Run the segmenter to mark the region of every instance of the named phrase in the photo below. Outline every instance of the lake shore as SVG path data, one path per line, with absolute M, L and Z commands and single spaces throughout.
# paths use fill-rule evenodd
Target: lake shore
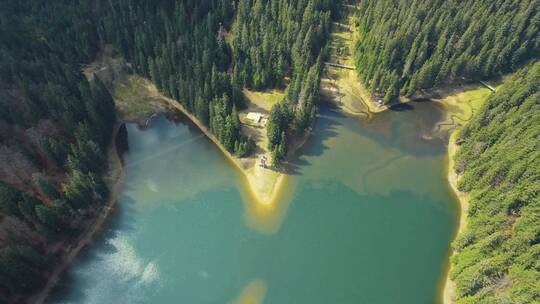
M 389 109 L 391 105 L 387 105 L 376 103 L 371 94 L 360 80 L 354 67 L 353 54 L 353 48 L 355 40 L 354 12 L 348 12 L 341 22 L 334 22 L 330 39 L 330 43 L 331 55 L 329 59 L 331 64 L 327 64 L 324 70 L 320 85 L 321 92 L 325 99 L 347 114 L 369 118 L 378 113 L 383 112 Z
M 469 206 L 469 194 L 459 191 L 457 185 L 459 176 L 455 171 L 455 163 L 454 158 L 459 147 L 456 143 L 458 132 L 459 134 L 459 129 L 455 129 L 452 133 L 449 139 L 447 157 L 448 157 L 447 170 L 447 179 L 451 189 L 459 203 L 459 225 L 456 232 L 456 236 L 462 233 L 467 223 L 467 214 Z M 451 266 L 450 264 L 447 270 L 446 277 L 443 287 L 442 294 L 442 304 L 450 304 L 455 302 L 455 284 L 449 277 Z M 450 258 L 454 253 L 453 248 L 450 253 Z
M 160 93 L 155 86 L 148 80 L 130 73 L 130 68 L 122 57 L 114 55 L 114 49 L 110 46 L 106 46 L 93 63 L 84 68 L 84 72 L 90 79 L 95 74 L 108 86 L 115 100 L 117 111 L 123 122 L 134 122 L 143 127 L 147 127 L 153 118 L 159 114 L 169 114 L 173 109 L 182 113 L 203 133 L 210 139 L 226 158 L 246 179 L 246 189 L 254 203 L 261 205 L 271 205 L 275 204 L 284 185 L 288 170 L 261 166 L 261 159 L 264 155 L 268 160 L 272 158 L 270 152 L 265 150 L 266 142 L 266 136 L 265 132 L 254 137 L 263 137 L 257 143 L 258 147 L 256 153 L 249 157 L 239 158 L 229 152 L 210 131 L 207 127 L 203 124 L 181 104 L 177 101 L 167 97 Z M 271 94 L 259 94 L 244 90 L 245 97 L 257 111 L 268 106 L 262 113 L 269 112 L 272 104 L 282 99 L 283 92 L 275 92 Z M 289 148 L 287 160 L 291 159 L 307 140 L 310 132 L 300 138 L 296 138 Z M 269 98 L 271 102 L 265 105 L 253 102 L 257 100 Z M 250 129 L 245 124 L 243 129 Z
M 330 103 L 349 115 L 370 118 L 377 114 L 387 111 L 394 107 L 398 107 L 413 100 L 403 96 L 389 103 L 385 103 L 374 97 L 370 91 L 361 80 L 356 70 L 353 58 L 354 48 L 356 38 L 356 31 L 354 10 L 355 6 L 348 5 L 348 8 L 353 10 L 348 11 L 347 15 L 339 22 L 334 21 L 330 39 L 330 44 L 331 54 L 329 60 L 330 62 L 325 67 L 320 84 L 321 93 L 325 98 Z
M 276 171 L 270 168 L 265 168 L 260 165 L 259 155 L 256 155 L 256 158 L 239 158 L 231 154 L 211 132 L 207 127 L 202 124 L 199 120 L 177 101 L 166 97 L 160 94 L 155 86 L 149 82 L 145 80 L 145 88 L 153 95 L 158 96 L 171 107 L 179 111 L 189 119 L 206 137 L 212 141 L 230 163 L 240 171 L 247 181 L 248 190 L 257 201 L 257 204 L 268 205 L 274 204 L 280 190 L 284 185 L 284 178 L 287 174 Z M 270 159 L 269 152 L 264 155 Z
M 459 176 L 456 172 L 455 156 L 459 148 L 457 143 L 459 132 L 463 126 L 467 124 L 474 116 L 493 91 L 483 86 L 475 85 L 456 86 L 437 93 L 444 96 L 447 93 L 446 97 L 434 101 L 442 104 L 445 109 L 445 113 L 446 117 L 435 127 L 434 133 L 445 132 L 450 132 L 447 150 L 447 167 L 446 177 L 449 185 L 459 205 L 459 224 L 455 234 L 454 238 L 461 234 L 466 226 L 467 222 L 467 214 L 469 206 L 469 197 L 468 193 L 461 192 L 457 186 L 459 180 Z M 444 283 L 441 287 L 441 302 L 444 304 L 450 304 L 455 302 L 455 283 L 450 279 L 449 274 L 451 270 L 451 264 L 444 270 L 446 271 Z M 452 248 L 449 253 L 449 259 L 453 256 L 454 252 Z
M 135 123 L 144 128 L 148 126 L 154 116 L 160 114 L 168 114 L 172 110 L 177 110 L 187 117 L 206 137 L 212 141 L 222 154 L 243 176 L 250 203 L 256 209 L 260 207 L 271 207 L 277 204 L 286 183 L 287 174 L 258 166 L 258 159 L 239 159 L 226 150 L 215 136 L 178 102 L 160 94 L 152 84 L 144 79 L 140 80 L 145 84 L 145 88 L 151 92 L 154 98 L 150 106 L 152 110 L 147 108 L 138 113 L 120 111 L 120 122 L 114 127 L 112 145 L 107 153 L 109 166 L 106 178 L 110 191 L 108 202 L 97 213 L 97 217 L 85 230 L 77 240 L 65 248 L 64 253 L 48 278 L 45 286 L 29 297 L 27 303 L 43 304 L 58 282 L 61 276 L 70 266 L 79 254 L 94 238 L 108 218 L 114 212 L 116 203 L 121 192 L 125 173 L 121 161 L 121 157 L 118 153 L 116 145 L 116 138 L 122 123 Z M 307 140 L 308 134 L 294 145 L 292 152 L 297 151 Z M 161 105 L 159 101 L 166 101 Z M 273 224 L 272 231 L 275 228 Z
M 180 103 L 161 94 L 150 81 L 134 74 L 122 74 L 109 85 L 113 94 L 121 120 L 137 123 L 142 129 L 150 126 L 152 119 L 160 115 L 170 116 L 175 113 L 180 113 L 198 129 L 220 150 L 221 154 L 237 171 L 241 177 L 241 183 L 246 205 L 246 220 L 256 229 L 266 233 L 275 233 L 279 228 L 283 211 L 287 204 L 283 202 L 289 176 L 286 161 L 284 167 L 276 168 L 261 165 L 261 158 L 271 159 L 271 153 L 266 149 L 267 139 L 264 127 L 249 125 L 245 118 L 247 112 L 251 111 L 268 114 L 272 105 L 282 99 L 283 92 L 274 90 L 270 92 L 253 92 L 244 90 L 244 94 L 248 102 L 248 108 L 239 113 L 242 124 L 242 130 L 247 136 L 251 136 L 256 142 L 257 147 L 254 153 L 248 157 L 239 158 L 229 152 L 210 131 L 207 127 L 203 124 Z M 302 136 L 290 141 L 286 160 L 293 159 L 299 149 L 303 147 L 311 135 L 311 129 Z
M 118 152 L 116 145 L 116 138 L 123 123 L 117 123 L 114 128 L 111 145 L 107 153 L 107 157 L 109 168 L 105 178 L 110 191 L 109 197 L 106 203 L 101 209 L 97 211 L 97 218 L 88 226 L 84 228 L 84 232 L 70 245 L 64 248 L 64 253 L 47 279 L 47 281 L 42 288 L 28 298 L 27 303 L 41 304 L 45 302 L 50 293 L 57 284 L 60 277 L 69 267 L 74 261 L 79 254 L 88 244 L 92 242 L 95 236 L 101 229 L 103 225 L 114 211 L 122 188 L 125 173 L 121 161 L 121 157 Z

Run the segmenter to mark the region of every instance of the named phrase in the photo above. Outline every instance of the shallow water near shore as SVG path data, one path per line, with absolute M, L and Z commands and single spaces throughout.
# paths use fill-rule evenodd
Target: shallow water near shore
M 95 242 L 80 256 L 51 295 L 49 303 L 297 303 L 301 304 L 354 303 L 437 303 L 446 267 L 450 242 L 457 224 L 458 207 L 447 184 L 445 170 L 445 140 L 427 137 L 443 111 L 435 103 L 412 103 L 408 108 L 384 113 L 367 122 L 351 118 L 329 109 L 321 110 L 312 137 L 293 164 L 291 176 L 287 181 L 278 228 L 270 233 L 257 229 L 257 218 L 246 210 L 243 177 L 201 133 L 184 122 L 175 123 L 159 117 L 148 130 L 140 130 L 136 125 L 128 125 L 129 150 L 124 156 L 126 175 L 125 185 L 116 212 Z

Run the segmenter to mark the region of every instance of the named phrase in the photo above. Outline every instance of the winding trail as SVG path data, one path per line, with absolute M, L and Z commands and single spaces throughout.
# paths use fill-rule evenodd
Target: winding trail
M 438 123 L 435 130 L 435 134 L 441 132 L 441 127 L 447 126 L 451 127 L 447 131 L 451 131 L 462 126 L 461 122 L 465 123 L 470 122 L 471 119 L 476 115 L 476 111 L 472 104 L 473 103 L 480 100 L 482 98 L 475 98 L 477 99 L 472 99 L 467 102 L 466 104 L 470 109 L 470 114 L 468 118 L 465 118 L 461 117 L 457 114 L 451 114 L 449 118 L 450 118 L 450 122 L 446 122 Z M 435 100 L 433 101 L 441 101 L 439 100 L 433 99 Z
M 357 116 L 362 116 L 368 119 L 370 119 L 375 113 L 372 112 L 366 102 L 361 96 L 356 96 L 358 95 L 354 94 L 361 102 L 366 111 L 356 110 L 351 108 L 341 100 L 344 98 L 342 97 L 346 95 L 346 92 L 343 92 L 341 87 L 337 84 L 337 80 L 336 79 L 328 78 L 332 83 L 333 81 L 332 85 L 336 88 L 336 91 L 335 96 L 331 97 L 335 99 L 337 97 L 337 103 L 339 107 L 345 108 L 347 113 Z

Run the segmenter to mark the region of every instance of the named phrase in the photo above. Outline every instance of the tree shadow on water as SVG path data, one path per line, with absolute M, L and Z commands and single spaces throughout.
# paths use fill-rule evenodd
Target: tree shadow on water
M 300 150 L 295 153 L 295 154 L 292 160 L 289 161 L 286 165 L 284 172 L 289 175 L 302 175 L 301 168 L 310 165 L 311 163 L 306 160 L 307 159 L 301 158 L 302 154 L 301 150 Z
M 325 144 L 329 139 L 336 137 L 339 134 L 337 130 L 338 126 L 342 125 L 341 119 L 345 117 L 343 113 L 336 109 L 330 108 L 323 108 L 320 113 L 317 117 L 317 121 L 310 139 L 304 148 L 304 154 L 308 156 L 321 156 L 327 149 L 332 148 Z
M 292 175 L 301 175 L 302 168 L 310 165 L 311 164 L 305 157 L 315 157 L 323 155 L 325 151 L 331 148 L 325 142 L 338 135 L 337 127 L 341 125 L 340 119 L 346 116 L 334 108 L 327 107 L 321 108 L 319 115 L 317 116 L 315 125 L 307 141 L 296 153 L 294 159 L 289 162 L 287 168 L 287 172 Z
M 349 130 L 364 138 L 368 138 L 379 145 L 381 149 L 387 150 L 389 149 L 396 150 L 405 155 L 416 157 L 426 157 L 442 155 L 446 152 L 447 137 L 441 136 L 431 136 L 436 125 L 444 118 L 443 113 L 436 104 L 426 100 L 415 100 L 406 104 L 401 104 L 393 106 L 389 111 L 377 114 L 369 120 L 358 119 L 355 124 L 347 124 Z
M 392 111 L 399 112 L 403 112 L 412 111 L 416 108 L 414 106 L 409 103 L 400 103 L 390 106 L 390 110 Z

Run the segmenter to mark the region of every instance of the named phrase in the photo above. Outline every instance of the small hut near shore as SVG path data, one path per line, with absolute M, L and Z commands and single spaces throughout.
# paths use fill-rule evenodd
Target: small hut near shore
M 252 123 L 263 127 L 266 125 L 267 119 L 264 114 L 257 112 L 249 112 L 246 117 L 246 119 Z

